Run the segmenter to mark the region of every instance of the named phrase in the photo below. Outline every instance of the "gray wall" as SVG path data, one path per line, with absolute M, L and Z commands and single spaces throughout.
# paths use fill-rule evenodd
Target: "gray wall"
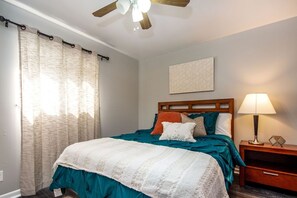
M 89 49 L 96 51 L 111 58 L 109 62 L 104 61 L 100 61 L 100 98 L 101 130 L 102 136 L 110 136 L 136 130 L 138 126 L 138 61 L 120 53 L 67 30 L 11 5 L 0 0 L 0 14 L 11 20 L 38 28 L 40 31 L 62 37 L 67 41 L 79 44 L 83 47 Z M 14 105 L 19 103 L 19 79 L 18 72 L 19 68 L 18 39 L 18 34 L 16 28 L 12 25 L 6 29 L 2 23 L 0 25 L 0 119 L 0 170 L 4 170 L 4 181 L 0 183 L 0 195 L 19 189 L 20 150 L 20 140 L 21 136 L 20 125 L 20 108 Z
M 209 42 L 159 56 L 140 61 L 139 68 L 136 60 L 87 39 L 58 26 L 10 5 L 0 0 L 0 14 L 8 18 L 37 28 L 42 31 L 62 37 L 67 41 L 77 43 L 87 48 L 111 57 L 110 62 L 100 62 L 100 78 L 101 122 L 102 136 L 109 136 L 135 130 L 138 124 L 139 128 L 148 128 L 152 126 L 153 115 L 157 110 L 157 101 L 186 100 L 235 97 L 236 112 L 246 93 L 257 92 L 267 92 L 277 112 L 275 115 L 260 116 L 259 136 L 260 140 L 267 141 L 271 135 L 282 135 L 288 143 L 297 144 L 297 107 L 295 103 L 297 99 L 297 36 L 297 18 L 295 18 Z M 5 28 L 1 23 L 0 28 L 0 151 L 0 170 L 4 170 L 4 182 L 0 182 L 0 195 L 15 190 L 19 188 L 20 145 L 20 119 L 19 108 L 14 105 L 19 104 L 18 59 L 18 42 L 16 27 Z M 211 56 L 215 57 L 215 92 L 208 92 L 187 94 L 169 95 L 168 74 L 168 66 L 175 64 L 187 62 Z M 249 139 L 253 138 L 252 116 L 235 114 L 235 142 L 238 146 L 240 139 Z
M 154 113 L 157 112 L 157 102 L 162 101 L 191 100 L 223 98 L 235 98 L 235 111 L 237 111 L 246 94 L 254 92 L 264 92 L 268 93 L 277 113 L 276 115 L 261 115 L 259 119 L 259 139 L 266 142 L 273 135 L 281 135 L 288 141 L 286 143 L 297 144 L 297 39 L 297 18 L 293 18 L 288 20 L 240 33 L 198 45 L 194 45 L 188 48 L 140 61 L 139 74 L 139 128 L 147 128 L 151 127 Z M 169 95 L 168 72 L 168 66 L 200 59 L 207 57 L 215 57 L 215 91 L 185 94 Z M 253 135 L 253 121 L 251 115 L 239 115 L 235 113 L 235 142 L 237 147 L 241 139 L 252 139 Z

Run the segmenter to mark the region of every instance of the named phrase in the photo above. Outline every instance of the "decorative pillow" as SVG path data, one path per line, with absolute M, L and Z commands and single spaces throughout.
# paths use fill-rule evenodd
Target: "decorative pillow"
M 182 123 L 193 122 L 191 123 L 196 123 L 196 125 L 194 129 L 193 136 L 194 137 L 203 136 L 207 135 L 204 125 L 204 117 L 202 116 L 198 117 L 194 119 L 192 119 L 183 114 L 181 114 L 181 117 Z
M 162 122 L 176 122 L 180 123 L 181 122 L 181 118 L 180 113 L 176 112 L 160 112 L 158 115 L 157 121 L 155 126 L 152 132 L 150 133 L 153 135 L 162 134 L 163 130 L 163 127 Z
M 231 131 L 231 126 L 232 114 L 228 113 L 219 113 L 216 124 L 216 129 L 215 134 L 220 134 L 228 136 L 231 138 L 232 138 Z
M 189 115 L 188 117 L 189 117 L 193 119 L 194 119 L 198 117 L 203 116 L 204 118 L 204 124 L 207 134 L 210 135 L 215 134 L 216 124 L 217 118 L 219 114 L 218 112 L 207 112 L 209 113 L 193 114 Z
M 178 123 L 162 122 L 162 123 L 164 130 L 162 134 L 159 139 L 162 140 L 174 140 L 183 141 L 196 142 L 196 141 L 193 137 L 193 132 L 196 125 L 196 124 L 191 122 L 185 123 Z

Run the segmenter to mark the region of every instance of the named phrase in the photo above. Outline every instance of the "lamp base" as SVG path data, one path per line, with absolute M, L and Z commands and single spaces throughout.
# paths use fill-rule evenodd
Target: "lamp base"
M 249 140 L 248 142 L 249 144 L 258 145 L 264 145 L 264 143 L 258 141 L 258 125 L 259 115 L 255 115 L 253 116 L 254 122 L 254 140 Z
M 259 142 L 257 138 L 253 139 L 255 140 L 249 140 L 248 142 L 249 144 L 258 145 L 264 145 L 264 143 L 263 142 Z

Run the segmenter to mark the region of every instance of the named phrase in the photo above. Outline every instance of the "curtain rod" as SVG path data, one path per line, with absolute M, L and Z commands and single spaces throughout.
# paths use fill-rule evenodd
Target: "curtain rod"
M 17 26 L 22 30 L 26 30 L 26 25 L 17 23 L 5 18 L 6 17 L 0 16 L 0 21 L 5 23 L 5 28 L 6 26 L 7 28 L 9 23 L 13 24 Z M 37 31 L 37 35 L 40 36 L 40 35 L 43 36 L 47 37 L 49 40 L 53 40 L 54 38 L 54 36 L 43 33 L 38 30 Z M 100 54 L 97 54 L 97 56 L 99 56 L 102 61 L 104 59 L 108 61 L 110 58 L 108 56 L 104 56 Z M 63 40 L 62 39 L 62 43 L 70 46 L 73 48 L 75 47 L 75 44 L 70 43 Z M 90 54 L 92 54 L 92 52 L 93 51 L 82 48 L 82 51 L 84 51 Z

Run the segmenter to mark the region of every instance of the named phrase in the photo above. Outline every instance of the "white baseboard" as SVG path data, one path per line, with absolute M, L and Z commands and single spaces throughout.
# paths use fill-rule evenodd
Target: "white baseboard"
M 14 191 L 1 195 L 0 194 L 0 198 L 17 198 L 21 197 L 20 189 Z

